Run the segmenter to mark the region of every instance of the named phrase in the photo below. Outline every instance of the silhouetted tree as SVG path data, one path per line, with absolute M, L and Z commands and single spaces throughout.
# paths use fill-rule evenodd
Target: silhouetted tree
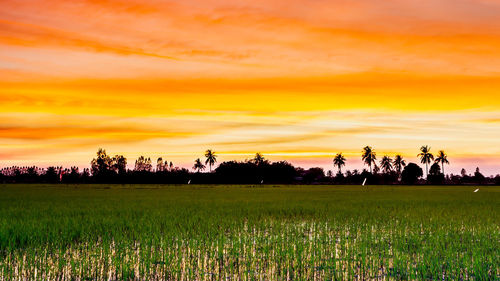
M 463 167 L 461 170 L 461 175 L 462 177 L 466 177 L 467 175 L 467 173 L 465 169 Z
M 474 182 L 479 183 L 479 184 L 483 183 L 485 179 L 484 175 L 480 172 L 479 167 L 477 167 L 475 172 L 474 175 Z
M 319 182 L 323 180 L 325 176 L 324 171 L 322 168 L 318 167 L 312 167 L 305 171 L 304 172 L 303 177 L 304 181 L 310 183 L 315 182 Z
M 402 170 L 406 165 L 406 163 L 402 156 L 399 154 L 397 154 L 394 159 L 393 162 L 394 167 L 399 176 L 400 175 Z
M 341 170 L 346 161 L 342 153 L 336 154 L 332 162 L 338 169 L 338 174 L 334 177 L 332 171 L 328 171 L 326 178 L 322 168 L 312 168 L 305 170 L 299 167 L 295 167 L 286 161 L 275 162 L 267 161 L 261 153 L 257 153 L 254 158 L 242 162 L 234 161 L 224 162 L 212 173 L 200 173 L 205 167 L 201 159 L 197 159 L 193 167 L 198 173 L 191 173 L 186 169 L 174 167 L 172 162 L 164 161 L 161 157 L 157 159 L 156 173 L 153 173 L 151 159 L 141 156 L 136 160 L 134 170 L 127 170 L 127 159 L 120 154 L 110 158 L 104 149 L 98 149 L 96 158 L 91 161 L 92 177 L 86 167 L 80 175 L 78 167 L 65 168 L 59 167 L 40 168 L 35 166 L 17 166 L 0 168 L 0 182 L 69 182 L 74 183 L 81 182 L 138 183 L 185 183 L 192 178 L 197 183 L 326 183 L 361 184 L 365 178 L 368 184 L 393 184 L 397 182 L 400 174 L 403 182 L 407 184 L 418 183 L 423 171 L 416 163 L 410 163 L 407 167 L 401 155 L 396 155 L 394 161 L 387 155 L 382 158 L 379 165 L 377 165 L 375 152 L 368 146 L 363 149 L 363 161 L 370 166 L 370 172 L 364 169 L 360 174 L 358 170 L 348 171 L 344 175 Z M 452 174 L 445 176 L 440 170 L 448 163 L 446 154 L 441 150 L 428 171 L 427 183 L 440 184 L 444 183 L 453 184 L 500 184 L 500 175 L 493 177 L 484 177 L 478 167 L 472 177 L 462 168 L 461 176 Z M 423 146 L 419 155 L 421 161 L 426 164 L 426 169 L 433 157 L 428 146 Z M 216 164 L 216 156 L 213 151 L 207 150 L 205 163 L 212 165 Z M 383 174 L 377 174 L 381 167 Z
M 431 175 L 435 176 L 441 174 L 441 169 L 438 163 L 433 163 L 435 164 L 432 164 L 429 171 L 429 175 Z
M 383 171 L 383 172 L 387 174 L 391 172 L 393 168 L 392 164 L 392 160 L 389 156 L 385 155 L 380 162 L 381 167 Z
M 81 178 L 83 182 L 88 182 L 90 179 L 90 170 L 87 168 L 85 168 L 82 173 L 80 178 Z
M 369 146 L 367 146 L 363 148 L 362 155 L 362 160 L 363 160 L 365 164 L 369 165 L 370 171 L 371 174 L 372 172 L 372 164 L 375 164 L 376 166 L 376 154 L 374 150 Z
M 257 170 L 257 165 L 249 161 L 242 162 L 236 161 L 227 161 L 222 163 L 215 169 L 215 173 L 219 182 L 222 183 L 259 183 L 260 181 Z
M 421 163 L 425 164 L 426 166 L 426 176 L 428 176 L 428 164 L 430 164 L 433 159 L 434 161 L 434 157 L 430 151 L 431 148 L 426 145 L 420 148 L 421 154 L 420 152 L 417 156 L 421 159 Z
M 498 173 L 494 178 L 494 184 L 496 185 L 500 185 L 500 176 Z
M 37 170 L 35 166 L 31 167 L 28 167 L 26 170 L 26 181 L 29 182 L 36 182 L 38 177 L 38 175 Z
M 193 167 L 194 170 L 197 170 L 198 173 L 205 169 L 205 164 L 204 166 L 202 162 L 199 157 L 198 159 L 195 160 L 195 163 Z
M 328 176 L 326 177 L 332 178 L 333 176 L 333 174 L 332 170 L 328 170 L 326 174 Z M 339 170 L 339 174 L 342 174 L 340 172 Z
M 267 172 L 265 174 L 265 178 L 266 182 L 283 183 L 290 183 L 294 182 L 297 175 L 297 171 L 295 167 L 290 163 L 286 161 L 277 161 L 279 162 L 274 162 L 270 165 L 266 165 L 263 167 L 267 169 Z
M 440 150 L 436 156 L 435 162 L 437 163 L 441 163 L 442 170 L 443 174 L 445 173 L 444 170 L 444 164 L 449 164 L 446 153 L 442 150 Z
M 436 162 L 431 165 L 427 179 L 429 183 L 434 184 L 443 184 L 445 180 L 444 174 L 441 173 L 441 169 L 438 163 Z
M 92 174 L 98 176 L 106 176 L 108 173 L 111 167 L 112 161 L 112 159 L 107 155 L 105 150 L 101 148 L 99 148 L 97 152 L 97 157 L 92 160 L 91 163 Z
M 151 158 L 145 158 L 144 156 L 140 156 L 135 162 L 135 166 L 134 170 L 137 171 L 142 171 L 151 172 L 152 168 Z
M 77 167 L 71 167 L 70 171 L 69 173 L 65 175 L 64 180 L 65 182 L 76 183 L 80 181 L 80 177 L 79 168 Z
M 58 169 L 55 167 L 51 166 L 47 168 L 44 176 L 45 176 L 46 181 L 50 183 L 54 183 L 59 181 Z
M 127 160 L 123 155 L 115 155 L 112 160 L 112 164 L 111 165 L 113 170 L 118 173 L 120 174 L 124 174 L 126 172 Z
M 261 165 L 265 163 L 269 163 L 268 162 L 261 153 L 256 153 L 253 159 L 252 158 L 253 163 L 255 163 L 257 165 Z
M 158 172 L 162 172 L 164 170 L 165 166 L 165 165 L 163 161 L 162 157 L 159 157 L 157 160 L 156 171 Z
M 210 149 L 208 149 L 205 153 L 206 160 L 205 163 L 209 165 L 210 172 L 212 171 L 211 169 L 213 165 L 217 162 L 216 157 L 217 159 L 217 155 Z
M 406 184 L 415 184 L 418 180 L 419 178 L 423 176 L 423 172 L 422 170 L 417 164 L 413 163 L 410 163 L 403 169 L 402 174 L 402 181 Z
M 337 153 L 339 154 L 336 154 L 333 160 L 333 164 L 338 168 L 338 174 L 342 174 L 341 169 L 343 165 L 344 167 L 346 163 L 346 159 L 342 153 Z

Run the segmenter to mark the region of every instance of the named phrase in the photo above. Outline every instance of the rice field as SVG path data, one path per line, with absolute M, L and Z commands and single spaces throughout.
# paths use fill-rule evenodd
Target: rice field
M 500 280 L 500 187 L 482 187 L 474 194 L 474 186 L 368 186 L 291 186 L 99 185 L 0 185 L 0 280 Z

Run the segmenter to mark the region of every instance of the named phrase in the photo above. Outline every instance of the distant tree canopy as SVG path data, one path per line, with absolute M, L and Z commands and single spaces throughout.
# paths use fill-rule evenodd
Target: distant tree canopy
M 252 158 L 253 163 L 257 164 L 255 165 L 261 165 L 270 163 L 264 158 L 264 156 L 260 153 L 256 153 L 253 159 Z
M 151 172 L 152 170 L 152 163 L 150 158 L 147 158 L 143 156 L 141 156 L 135 161 L 135 165 L 134 170 L 137 171 L 142 171 Z
M 293 183 L 297 175 L 297 171 L 295 167 L 286 161 L 275 162 L 271 163 L 266 161 L 244 161 L 240 162 L 236 161 L 231 161 L 223 162 L 216 168 L 215 173 L 217 179 L 222 182 L 227 183 Z
M 91 166 L 92 174 L 96 176 L 103 176 L 107 175 L 110 170 L 112 164 L 112 160 L 107 154 L 105 150 L 101 148 L 97 151 L 97 157 L 92 160 L 91 162 Z
M 441 173 L 441 168 L 437 161 L 435 163 L 431 165 L 427 179 L 429 183 L 434 184 L 443 184 L 445 180 L 445 178 L 444 174 Z
M 112 158 L 108 155 L 104 149 L 100 148 L 97 152 L 97 157 L 91 161 L 91 170 L 93 175 L 95 176 L 108 177 L 112 172 L 119 173 L 125 173 L 127 164 L 127 159 L 122 155 L 117 155 Z
M 432 164 L 429 171 L 429 175 L 434 175 L 432 176 L 440 175 L 441 173 L 441 168 L 438 163 L 433 163 L 435 164 Z
M 401 155 L 395 155 L 393 160 L 389 155 L 384 155 L 377 166 L 375 150 L 367 145 L 363 150 L 361 156 L 364 163 L 369 166 L 370 170 L 347 170 L 342 174 L 342 167 L 346 166 L 347 158 L 341 153 L 337 153 L 333 158 L 333 166 L 338 172 L 334 173 L 330 170 L 326 172 L 321 167 L 312 167 L 308 169 L 297 167 L 286 161 L 271 162 L 261 153 L 256 153 L 254 157 L 245 161 L 224 161 L 217 166 L 217 154 L 212 150 L 206 150 L 204 161 L 198 157 L 194 162 L 193 172 L 183 168 L 175 167 L 173 163 L 165 160 L 161 157 L 157 158 L 155 168 L 150 157 L 140 156 L 135 160 L 133 169 L 127 169 L 127 159 L 122 155 L 109 156 L 104 149 L 98 149 L 96 156 L 90 163 L 90 169 L 86 168 L 80 171 L 78 167 L 65 168 L 57 167 L 40 168 L 35 166 L 25 167 L 8 167 L 0 169 L 0 182 L 13 182 L 34 183 L 39 182 L 54 183 L 165 183 L 184 184 L 188 183 L 199 184 L 208 183 L 263 184 L 351 184 L 360 185 L 366 180 L 367 185 L 385 184 L 500 184 L 500 175 L 493 177 L 485 177 L 478 168 L 473 175 L 468 175 L 466 171 L 462 169 L 461 175 L 444 175 L 443 170 L 444 165 L 449 163 L 446 153 L 441 150 L 433 163 L 430 154 L 430 147 L 422 146 L 420 156 L 423 164 L 431 164 L 429 174 L 426 179 L 422 179 L 423 171 L 421 167 L 415 163 L 407 164 Z M 203 173 L 206 168 L 205 162 L 209 167 L 209 173 Z M 210 170 L 212 166 L 216 166 L 214 170 Z
M 113 170 L 118 173 L 121 174 L 125 172 L 126 172 L 127 160 L 123 155 L 116 155 L 112 160 L 112 170 Z
M 423 176 L 423 170 L 417 164 L 413 163 L 409 163 L 403 170 L 402 175 L 402 182 L 406 184 L 413 184 L 417 183 L 418 179 Z
M 474 172 L 474 177 L 473 181 L 479 183 L 483 183 L 485 179 L 484 175 L 480 172 L 479 167 L 477 167 L 475 173 Z

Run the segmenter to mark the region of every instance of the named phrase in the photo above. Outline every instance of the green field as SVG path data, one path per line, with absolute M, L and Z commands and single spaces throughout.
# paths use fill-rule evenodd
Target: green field
M 0 280 L 26 279 L 31 280 L 120 280 L 125 279 L 148 280 L 500 280 L 500 187 L 480 187 L 479 193 L 472 192 L 477 187 L 397 186 L 225 186 L 97 185 L 0 185 Z

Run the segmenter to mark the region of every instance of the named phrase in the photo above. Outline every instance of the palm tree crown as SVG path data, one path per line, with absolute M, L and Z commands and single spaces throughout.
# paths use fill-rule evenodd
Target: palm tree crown
M 205 153 L 205 155 L 206 159 L 205 164 L 208 164 L 210 168 L 210 173 L 211 171 L 211 167 L 217 162 L 216 157 L 217 159 L 217 155 L 210 149 L 208 149 Z
M 333 160 L 333 164 L 338 168 L 339 172 L 339 174 L 341 174 L 341 170 L 342 166 L 345 166 L 346 160 L 346 159 L 342 153 L 337 153 L 339 154 L 336 154 Z
M 392 171 L 393 167 L 392 164 L 392 160 L 389 156 L 385 155 L 380 162 L 382 170 L 385 172 L 383 173 L 388 173 Z
M 406 163 L 402 156 L 399 154 L 397 154 L 394 159 L 393 162 L 393 164 L 398 174 L 401 174 L 402 169 L 406 166 Z
M 442 169 L 443 175 L 444 173 L 444 164 L 449 164 L 449 162 L 447 158 L 447 154 L 442 150 L 440 150 L 436 156 L 435 162 L 437 163 L 441 163 Z
M 204 165 L 200 159 L 201 158 L 199 158 L 195 160 L 195 165 L 194 163 L 193 169 L 198 171 L 199 172 L 205 169 L 206 166 Z
M 420 157 L 421 161 L 421 163 L 426 164 L 426 175 L 428 175 L 428 165 L 434 158 L 433 154 L 430 152 L 431 148 L 429 146 L 425 145 L 420 148 L 421 153 L 420 153 L 416 156 Z
M 376 154 L 374 150 L 369 146 L 367 146 L 363 148 L 362 155 L 362 160 L 363 160 L 365 164 L 369 165 L 370 169 L 370 173 L 372 173 L 372 164 L 376 164 Z

